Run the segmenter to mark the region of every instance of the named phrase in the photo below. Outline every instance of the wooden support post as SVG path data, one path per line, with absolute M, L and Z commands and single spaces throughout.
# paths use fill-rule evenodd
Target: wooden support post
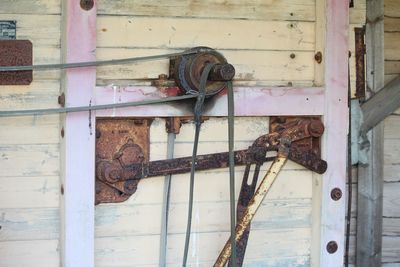
M 369 160 L 369 164 L 358 167 L 358 196 L 357 219 L 357 237 L 356 266 L 381 266 L 382 244 L 382 206 L 383 184 L 383 124 L 379 124 L 368 133 L 369 147 L 367 147 L 367 152 Z M 370 97 L 383 87 L 384 83 L 384 0 L 367 0 L 367 7 L 366 42 L 367 62 L 367 97 Z
M 77 266 L 94 267 L 94 178 L 95 116 L 94 112 L 80 112 L 66 114 L 62 124 L 63 129 L 61 147 L 62 154 L 61 171 L 62 180 L 61 189 L 61 265 L 70 267 Z M 91 61 L 95 60 L 96 38 L 96 10 L 94 1 L 85 1 L 83 6 L 80 0 L 63 1 L 63 30 L 62 49 L 64 62 L 70 62 Z M 66 106 L 87 106 L 92 104 L 93 94 L 95 86 L 96 72 L 95 68 L 67 69 L 63 75 L 62 82 L 66 97 Z
M 331 193 L 334 188 L 338 188 L 345 193 L 346 184 L 346 180 L 348 117 L 348 107 L 347 103 L 348 85 L 348 41 L 349 5 L 348 1 L 326 0 L 326 19 L 325 74 L 325 81 L 326 87 L 324 120 L 325 130 L 324 137 L 322 158 L 326 160 L 328 164 L 328 169 L 322 178 L 321 199 L 317 199 L 321 202 L 321 218 L 320 257 L 318 266 L 342 266 L 344 253 L 345 205 L 345 198 L 343 197 L 338 200 L 332 199 Z

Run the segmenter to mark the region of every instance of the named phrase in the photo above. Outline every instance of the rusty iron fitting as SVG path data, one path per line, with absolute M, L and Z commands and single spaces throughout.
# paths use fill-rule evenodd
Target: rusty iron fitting
M 328 242 L 326 248 L 328 253 L 332 254 L 336 252 L 338 250 L 338 246 L 337 242 L 333 241 L 329 241 L 331 242 Z
M 342 190 L 339 188 L 335 188 L 331 190 L 331 196 L 332 200 L 337 201 L 341 199 L 342 197 Z
M 228 63 L 224 63 L 226 64 L 218 64 L 214 65 L 210 72 L 209 76 L 209 80 L 214 81 L 231 81 L 235 75 L 235 70 L 234 66 Z

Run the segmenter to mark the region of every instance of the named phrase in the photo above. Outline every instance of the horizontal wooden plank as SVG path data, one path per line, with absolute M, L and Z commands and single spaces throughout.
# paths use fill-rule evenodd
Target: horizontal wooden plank
M 235 117 L 235 142 L 247 142 L 249 146 L 254 140 L 262 135 L 269 133 L 269 117 Z M 201 126 L 200 142 L 226 142 L 228 138 L 228 131 L 227 118 L 223 117 L 222 118 L 212 117 L 203 122 Z M 159 143 L 166 143 L 167 139 L 167 134 L 165 130 L 165 126 L 166 120 L 162 118 L 157 118 L 151 123 L 150 134 L 150 139 L 152 144 Z M 180 129 L 180 133 L 176 135 L 175 143 L 193 142 L 194 138 L 194 125 L 193 121 L 188 123 L 183 123 Z M 236 146 L 237 149 L 246 149 L 246 147 L 242 147 Z
M 5 267 L 13 267 L 17 266 L 22 267 L 32 267 L 55 266 L 59 266 L 60 262 L 59 255 L 59 240 L 33 240 L 31 241 L 18 241 L 0 242 L 0 266 Z
M 0 177 L 24 176 L 28 177 L 47 176 L 57 176 L 59 173 L 59 146 L 56 144 L 50 144 L 48 145 L 0 145 L 0 167 Z
M 299 115 L 322 115 L 324 112 L 324 89 L 319 87 L 309 88 L 300 88 L 282 87 L 278 88 L 270 87 L 234 87 L 235 105 L 235 116 L 290 116 L 294 114 Z M 103 104 L 132 102 L 155 99 L 166 96 L 161 91 L 154 87 L 119 87 L 109 86 L 109 87 L 96 87 L 96 104 Z M 189 102 L 171 103 L 170 104 L 132 107 L 97 111 L 96 116 L 141 116 L 145 117 L 162 116 L 188 116 L 192 115 L 192 106 Z M 227 101 L 224 94 L 219 94 L 205 103 L 204 116 L 227 116 Z M 285 109 L 282 109 L 282 103 L 285 103 Z
M 294 51 L 265 51 L 227 50 L 219 50 L 227 59 L 229 63 L 233 64 L 236 70 L 235 81 L 265 81 L 269 80 L 274 81 L 285 81 L 286 85 L 290 81 L 312 81 L 314 78 L 314 52 Z M 169 59 L 155 61 L 141 62 L 133 64 L 102 67 L 98 67 L 97 80 L 141 80 L 156 79 L 161 74 L 169 74 Z M 97 48 L 97 55 L 99 59 L 110 59 L 136 57 L 150 55 L 158 55 L 175 52 L 179 52 L 179 50 L 145 49 L 105 48 Z M 291 58 L 292 53 L 295 57 Z
M 13 208 L 35 208 L 48 207 L 59 208 L 59 200 L 60 184 L 58 176 L 40 176 L 38 177 L 30 176 L 24 177 L 0 177 L 0 209 Z
M 14 144 L 55 144 L 59 143 L 60 135 L 60 131 L 59 127 L 60 121 L 59 115 L 53 115 L 49 116 L 37 116 L 15 117 L 0 117 L 0 125 L 2 125 L 3 129 L 0 133 L 0 143 L 9 145 Z
M 221 18 L 253 19 L 260 20 L 290 20 L 315 21 L 315 0 L 296 0 L 274 1 L 233 0 L 229 1 L 217 1 L 213 0 L 197 1 L 193 0 L 183 1 L 176 0 L 160 1 L 151 0 L 151 1 L 142 0 L 133 2 L 128 0 L 108 1 L 102 0 L 97 2 L 98 10 L 98 14 L 105 15 L 115 15 L 146 16 L 169 17 Z
M 385 50 L 384 55 L 385 53 L 385 60 L 400 60 L 400 56 L 398 52 L 398 49 L 400 45 L 400 32 L 385 32 L 384 36 Z
M 386 60 L 384 65 L 385 69 L 385 75 L 400 74 L 400 61 L 398 60 Z
M 383 235 L 386 236 L 392 236 L 396 237 L 400 239 L 400 213 L 397 218 L 393 218 L 383 217 Z
M 395 237 L 393 236 L 383 236 L 382 239 L 382 262 L 385 263 L 397 262 L 398 263 L 400 259 L 400 236 Z
M 396 182 L 392 183 L 384 183 L 383 196 L 383 216 L 386 217 L 400 217 L 400 194 L 398 193 L 400 189 L 400 182 Z
M 400 139 L 385 139 L 384 142 L 384 177 L 385 181 L 400 181 Z
M 384 138 L 387 139 L 400 139 L 400 134 L 399 136 L 400 130 L 400 116 L 397 116 L 393 115 L 387 117 L 384 122 L 385 123 L 384 132 Z M 387 151 L 390 153 L 390 150 Z M 400 140 L 397 141 L 400 142 Z M 390 147 L 387 148 L 390 149 Z
M 310 171 L 288 170 L 283 170 L 280 174 L 267 196 L 264 202 L 276 199 L 283 200 L 291 199 L 308 198 L 312 198 L 312 174 Z M 195 197 L 195 201 L 200 202 L 213 202 L 229 201 L 229 185 L 228 172 L 217 172 L 213 171 L 207 172 L 203 172 L 196 173 L 196 182 L 194 191 Z M 137 190 L 133 196 L 125 202 L 118 204 L 107 204 L 111 210 L 114 206 L 127 205 L 152 204 L 157 204 L 162 203 L 163 177 L 158 177 L 141 180 Z M 189 180 L 188 174 L 182 174 L 172 176 L 172 183 L 171 187 L 173 192 L 170 199 L 170 203 L 187 203 L 188 196 Z M 236 196 L 238 196 L 243 174 L 241 171 L 236 171 Z M 260 176 L 264 175 L 266 171 L 262 170 Z M 203 192 L 209 192 L 206 194 Z
M 384 20 L 384 28 L 385 32 L 400 32 L 400 17 L 385 17 Z
M 400 17 L 400 3 L 396 0 L 385 0 L 384 3 L 384 10 L 385 16 L 394 17 Z
M 365 0 L 357 0 L 359 1 L 354 1 L 354 7 L 350 8 L 349 11 L 349 20 L 350 24 L 355 23 L 365 23 L 366 11 L 366 4 Z
M 197 46 L 208 46 L 217 49 L 237 49 L 280 50 L 300 50 L 313 51 L 315 42 L 314 22 L 264 21 L 199 19 L 139 17 L 121 16 L 99 16 L 97 20 L 97 47 L 121 47 L 144 48 L 187 48 Z
M 158 260 L 154 253 L 159 250 L 159 235 L 152 236 L 143 236 L 111 238 L 96 238 L 95 253 L 95 266 L 125 266 L 128 262 L 130 266 L 135 266 L 156 265 Z M 249 260 L 255 259 L 259 260 L 264 259 L 274 260 L 278 262 L 279 258 L 296 257 L 302 258 L 310 253 L 310 229 L 300 229 L 283 229 L 279 232 L 263 230 L 259 230 L 253 231 L 250 237 L 246 254 L 246 259 Z M 203 233 L 193 234 L 191 239 L 192 241 L 188 260 L 188 264 L 201 264 L 204 262 L 214 261 L 220 250 L 228 237 L 229 232 L 223 233 Z M 184 241 L 184 234 L 178 235 L 171 235 L 168 240 L 167 264 L 170 265 L 181 263 Z M 279 239 L 279 243 L 275 242 Z
M 161 215 L 162 209 L 161 204 L 139 204 L 133 201 L 130 205 L 116 205 L 111 208 L 107 205 L 100 205 L 96 207 L 96 237 L 107 237 L 153 235 L 160 234 L 161 224 Z M 311 199 L 288 199 L 268 200 L 263 203 L 252 222 L 252 229 L 257 230 L 267 229 L 296 228 L 304 228 L 311 227 L 310 214 L 311 216 Z M 193 215 L 196 221 L 191 232 L 200 233 L 229 231 L 229 201 L 210 202 L 194 202 Z M 186 225 L 187 203 L 171 203 L 169 210 L 169 234 L 181 234 L 185 233 Z
M 60 214 L 59 209 L 55 208 L 15 209 L 10 209 L 0 209 L 1 216 L 0 221 L 1 228 L 0 233 L 0 242 L 9 241 L 41 240 L 50 240 L 59 238 Z
M 40 81 L 34 82 L 30 85 L 26 86 L 5 86 L 1 88 L 0 93 L 0 110 L 32 109 L 33 108 L 50 108 L 59 107 L 58 100 L 60 85 L 59 81 L 53 81 Z
M 47 14 L 61 14 L 61 1 L 57 0 L 17 0 L 19 1 L 11 0 L 2 0 L 2 4 L 0 7 L 0 14 L 42 14 L 40 15 Z
M 37 47 L 47 46 L 60 47 L 60 25 L 61 17 L 58 15 L 46 15 L 42 14 L 38 15 L 12 14 L 0 14 L 0 20 L 16 20 L 17 30 L 16 28 L 17 39 L 24 39 L 32 41 L 34 53 Z M 15 3 L 20 1 L 14 1 Z M 2 2 L 2 7 L 4 4 Z

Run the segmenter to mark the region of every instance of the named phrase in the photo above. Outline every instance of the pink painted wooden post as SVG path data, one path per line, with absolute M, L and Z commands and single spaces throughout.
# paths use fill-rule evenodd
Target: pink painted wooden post
M 328 163 L 328 168 L 322 179 L 321 228 L 320 266 L 343 266 L 344 244 L 345 214 L 345 201 L 344 192 L 346 192 L 346 178 L 348 118 L 347 93 L 348 81 L 348 27 L 349 5 L 348 1 L 327 0 L 326 19 L 327 26 L 325 52 L 325 83 L 326 89 L 324 122 L 326 129 L 323 147 L 324 152 L 323 157 Z M 337 201 L 332 200 L 331 195 L 331 190 L 338 187 L 343 193 L 343 197 Z M 327 246 L 331 242 L 335 242 L 338 246 L 338 250 L 332 254 L 327 251 Z
M 94 112 L 68 113 L 65 118 L 64 127 L 65 136 L 63 140 L 63 167 L 65 172 L 62 181 L 62 215 L 62 235 L 61 242 L 62 266 L 83 266 L 87 267 L 94 266 L 94 180 L 95 116 Z M 64 31 L 63 50 L 65 62 L 95 61 L 96 37 L 96 7 L 94 6 L 89 10 L 81 9 L 80 0 L 63 1 Z M 81 68 L 79 69 L 70 69 L 65 72 L 63 83 L 66 96 L 66 106 L 85 106 L 93 104 L 93 93 L 95 85 L 96 68 Z

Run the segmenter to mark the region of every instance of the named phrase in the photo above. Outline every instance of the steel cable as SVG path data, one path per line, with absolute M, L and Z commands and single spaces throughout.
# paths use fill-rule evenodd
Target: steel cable
M 195 54 L 200 52 L 204 52 L 210 50 L 206 48 L 200 48 L 198 49 L 184 52 L 155 55 L 151 56 L 135 57 L 119 59 L 105 60 L 92 61 L 82 62 L 66 63 L 44 64 L 38 65 L 16 66 L 0 66 L 0 72 L 11 71 L 24 71 L 33 70 L 37 71 L 54 70 L 67 69 L 74 68 L 93 67 L 111 65 L 118 65 L 125 64 L 142 61 L 147 61 L 161 59 L 170 58 L 185 55 Z
M 198 95 L 181 95 L 183 96 L 167 97 L 158 99 L 129 102 L 121 103 L 107 104 L 101 105 L 69 107 L 60 108 L 40 109 L 20 110 L 0 111 L 0 117 L 26 116 L 31 115 L 39 115 L 54 114 L 67 113 L 88 111 L 97 110 L 103 110 L 115 108 L 133 107 L 138 106 L 148 105 L 159 104 L 176 101 L 187 99 L 196 98 Z

